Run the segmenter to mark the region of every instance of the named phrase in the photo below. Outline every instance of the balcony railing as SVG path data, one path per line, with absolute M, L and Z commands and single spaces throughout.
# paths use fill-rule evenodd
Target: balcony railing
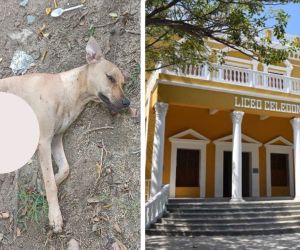
M 300 78 L 295 78 L 277 74 L 267 73 L 237 67 L 225 65 L 214 65 L 210 71 L 207 65 L 202 65 L 198 66 L 192 65 L 187 65 L 184 70 L 174 70 L 166 69 L 162 71 L 165 73 L 179 75 L 208 80 L 242 86 L 246 86 L 255 88 L 259 88 L 283 92 L 288 93 L 300 94 Z
M 163 186 L 161 190 L 145 204 L 145 224 L 146 228 L 149 228 L 151 224 L 155 222 L 156 220 L 162 216 L 166 209 L 166 204 L 168 200 L 169 194 L 169 184 Z

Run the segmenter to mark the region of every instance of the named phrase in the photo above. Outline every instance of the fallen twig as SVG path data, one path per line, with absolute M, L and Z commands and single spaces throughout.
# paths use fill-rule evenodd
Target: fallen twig
M 107 129 L 114 129 L 114 127 L 108 126 L 103 126 L 105 127 L 101 127 L 90 129 L 84 132 L 82 135 L 83 136 L 87 134 L 98 130 Z
M 137 35 L 140 35 L 140 32 L 130 30 L 126 30 L 125 28 L 125 32 Z
M 114 21 L 101 25 L 93 25 L 93 27 L 98 28 L 104 27 L 112 24 L 116 24 L 119 20 L 119 18 Z

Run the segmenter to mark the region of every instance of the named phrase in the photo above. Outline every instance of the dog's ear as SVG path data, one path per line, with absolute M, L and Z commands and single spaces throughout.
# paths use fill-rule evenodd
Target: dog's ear
M 95 63 L 101 59 L 103 55 L 101 49 L 99 45 L 95 39 L 94 37 L 90 37 L 90 38 L 87 44 L 86 49 L 86 59 L 89 64 L 91 63 Z

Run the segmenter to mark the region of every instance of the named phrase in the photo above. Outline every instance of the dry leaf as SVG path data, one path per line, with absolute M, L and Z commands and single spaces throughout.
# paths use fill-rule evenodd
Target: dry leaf
M 85 18 L 82 18 L 79 23 L 80 26 L 83 26 L 84 25 L 86 21 Z
M 110 12 L 112 13 L 109 13 L 109 16 L 113 18 L 118 18 L 118 14 L 114 12 Z
M 109 221 L 109 217 L 107 215 L 107 218 L 103 217 L 105 216 L 101 216 L 98 218 L 105 221 Z
M 57 0 L 53 0 L 54 2 L 55 9 L 56 8 L 58 8 Z
M 113 205 L 111 204 L 106 204 L 108 205 L 104 205 L 103 208 L 107 209 L 111 207 Z
M 43 33 L 46 28 L 46 25 L 44 24 L 43 23 L 42 27 L 38 27 L 38 33 Z
M 45 9 L 46 15 L 51 15 L 49 14 L 53 11 L 52 10 L 51 8 L 47 8 Z
M 129 108 L 129 111 L 132 118 L 137 118 L 138 116 L 138 109 L 134 108 Z
M 114 227 L 117 232 L 120 233 L 122 232 L 118 224 L 116 223 L 115 225 L 114 223 Z
M 27 208 L 26 206 L 25 209 L 24 207 L 21 211 L 21 215 L 23 216 L 26 215 L 28 209 Z
M 10 217 L 9 212 L 0 212 L 0 219 L 6 219 Z
M 98 229 L 97 223 L 96 225 L 95 223 L 92 227 L 92 232 L 96 232 Z
M 102 169 L 102 164 L 99 164 L 97 161 L 96 166 L 96 171 L 99 177 L 101 175 Z
M 41 59 L 42 63 L 43 63 L 47 56 L 48 52 L 49 51 L 45 51 L 42 56 L 42 61 Z
M 2 233 L 0 233 L 0 244 L 3 239 L 4 237 L 4 234 Z
M 20 228 L 17 227 L 16 230 L 16 236 L 19 237 L 21 236 L 21 232 Z
M 81 2 L 83 5 L 86 1 L 87 0 L 81 0 Z
M 3 60 L 3 58 L 0 58 L 0 64 Z
M 99 217 L 94 217 L 93 220 L 95 222 L 99 222 L 100 221 Z
M 100 202 L 99 198 L 93 197 L 92 198 L 88 198 L 87 201 L 89 203 L 96 203 Z
M 126 246 L 118 240 L 116 238 L 116 242 L 112 244 L 112 250 L 127 250 Z

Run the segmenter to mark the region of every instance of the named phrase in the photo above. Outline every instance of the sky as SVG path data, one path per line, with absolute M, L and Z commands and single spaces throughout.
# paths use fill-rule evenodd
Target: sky
M 300 3 L 296 4 L 288 4 L 276 6 L 274 6 L 271 8 L 278 9 L 282 9 L 290 15 L 289 22 L 288 20 L 288 25 L 286 31 L 287 34 L 300 36 Z M 271 25 L 271 22 L 270 23 Z

